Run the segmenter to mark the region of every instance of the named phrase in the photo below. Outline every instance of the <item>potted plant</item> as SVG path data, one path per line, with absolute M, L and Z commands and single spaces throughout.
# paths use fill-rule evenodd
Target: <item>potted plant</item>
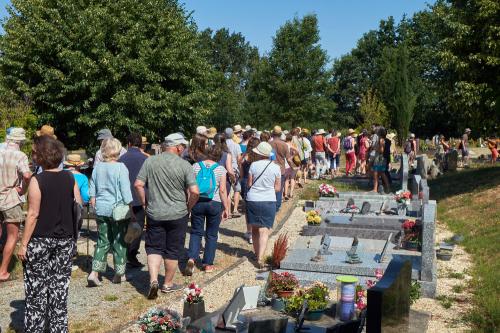
M 309 226 L 310 225 L 317 225 L 321 224 L 321 217 L 318 211 L 314 210 L 313 210 L 306 212 L 306 220 Z
M 288 298 L 292 296 L 294 292 L 298 287 L 299 283 L 297 279 L 294 274 L 288 272 L 278 273 L 271 272 L 272 276 L 268 288 L 271 293 L 276 295 L 280 298 Z
M 416 221 L 412 220 L 405 220 L 402 226 L 404 231 L 403 242 L 403 247 L 407 250 L 414 251 L 418 251 L 420 246 L 420 231 Z
M 305 319 L 311 321 L 319 320 L 328 306 L 329 296 L 329 292 L 328 287 L 324 284 L 320 282 L 316 282 L 311 286 L 305 289 L 304 297 L 308 303 L 308 310 L 305 315 Z
M 182 319 L 178 313 L 174 311 L 167 309 L 154 308 L 149 310 L 145 315 L 141 316 L 137 322 L 142 332 L 153 333 L 177 333 L 181 331 L 182 325 Z
M 285 233 L 284 234 L 280 234 L 276 241 L 274 243 L 273 249 L 271 257 L 272 265 L 273 268 L 279 268 L 280 266 L 281 261 L 285 258 L 288 248 L 288 235 L 289 234 Z
M 191 283 L 184 291 L 184 300 L 183 317 L 190 317 L 192 322 L 204 316 L 205 314 L 205 306 L 202 289 L 197 285 L 195 283 Z
M 411 192 L 402 190 L 396 192 L 396 194 L 394 198 L 396 201 L 398 205 L 398 215 L 406 215 L 406 212 L 407 208 L 410 204 L 412 196 Z

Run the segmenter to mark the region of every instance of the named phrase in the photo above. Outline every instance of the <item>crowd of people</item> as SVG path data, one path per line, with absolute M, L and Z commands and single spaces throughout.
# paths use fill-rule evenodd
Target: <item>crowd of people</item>
M 24 279 L 26 298 L 25 328 L 30 332 L 42 332 L 47 325 L 57 332 L 67 332 L 67 296 L 73 259 L 76 252 L 75 243 L 82 225 L 81 206 L 88 205 L 95 211 L 98 236 L 90 273 L 87 278 L 89 288 L 102 286 L 101 274 L 107 270 L 107 254 L 112 252 L 115 274 L 111 283 L 123 283 L 127 269 L 141 268 L 145 265 L 137 258 L 144 229 L 145 247 L 150 284 L 147 297 L 154 300 L 160 292 L 169 293 L 183 288 L 173 280 L 180 261 L 187 256 L 184 251 L 185 239 L 190 224 L 190 234 L 185 275 L 192 276 L 198 268 L 208 273 L 216 270 L 215 259 L 220 224 L 228 219 L 240 217 L 244 211 L 247 232 L 244 237 L 253 245 L 255 265 L 262 268 L 269 235 L 282 202 L 292 199 L 296 185 L 301 186 L 309 180 L 340 176 L 340 155 L 345 154 L 345 175 L 372 177 L 373 191 L 390 190 L 390 164 L 397 155 L 394 133 L 388 133 L 383 126 L 373 125 L 370 131 L 349 129 L 344 135 L 336 130 L 293 128 L 289 132 L 276 125 L 271 131 L 260 131 L 250 126 L 236 125 L 221 132 L 214 128 L 199 126 L 190 141 L 181 133 L 171 133 L 161 144 L 161 153 L 151 155 L 146 152 L 147 139 L 138 133 L 129 133 L 126 148 L 107 128 L 97 132 L 99 148 L 91 164 L 92 172 L 90 177 L 82 173 L 82 167 L 88 166 L 79 154 L 69 154 L 56 136 L 52 127 L 46 124 L 36 134 L 31 147 L 31 161 L 21 149 L 27 138 L 23 128 L 9 128 L 5 142 L 0 145 L 0 222 L 6 225 L 7 238 L 0 267 L 0 282 L 9 280 L 8 268 L 18 241 L 21 223 L 26 222 L 17 255 L 24 263 Z M 415 137 L 412 133 L 402 148 L 411 163 L 415 159 L 418 149 Z M 468 156 L 468 129 L 461 140 L 463 158 Z M 160 286 L 158 277 L 163 263 L 165 279 Z M 451 149 L 442 136 L 439 142 L 444 151 Z M 27 192 L 28 210 L 26 219 L 23 210 Z

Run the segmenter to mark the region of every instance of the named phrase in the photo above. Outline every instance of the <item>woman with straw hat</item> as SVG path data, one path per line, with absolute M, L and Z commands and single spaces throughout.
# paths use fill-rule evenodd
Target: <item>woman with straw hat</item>
M 257 147 L 252 150 L 255 156 L 249 170 L 248 185 L 246 201 L 246 207 L 248 220 L 248 224 L 252 226 L 252 235 L 253 245 L 259 268 L 264 268 L 264 256 L 270 230 L 273 226 L 276 213 L 276 192 L 281 191 L 281 171 L 279 166 L 270 160 L 272 149 L 271 145 L 266 142 L 261 142 Z

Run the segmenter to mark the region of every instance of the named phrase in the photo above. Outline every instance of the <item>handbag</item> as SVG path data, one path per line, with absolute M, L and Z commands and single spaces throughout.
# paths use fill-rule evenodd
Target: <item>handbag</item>
M 119 222 L 128 220 L 131 217 L 130 206 L 122 201 L 118 201 L 118 196 L 116 191 L 115 193 L 116 202 L 114 205 L 112 211 L 112 216 L 113 220 Z M 121 171 L 118 177 L 118 183 L 116 187 L 117 188 L 119 188 L 119 182 Z

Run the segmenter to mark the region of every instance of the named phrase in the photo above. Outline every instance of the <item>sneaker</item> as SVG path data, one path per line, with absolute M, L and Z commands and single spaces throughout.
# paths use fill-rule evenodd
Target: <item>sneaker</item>
M 195 263 L 193 259 L 189 259 L 186 266 L 185 273 L 186 276 L 192 276 L 194 272 Z
M 252 236 L 251 232 L 245 232 L 244 236 L 242 237 L 246 240 L 248 240 L 252 237 L 251 234 Z
M 127 259 L 127 265 L 132 268 L 141 268 L 145 266 L 145 265 L 140 262 L 136 257 L 131 257 Z
M 249 245 L 250 244 L 253 244 L 253 240 L 251 235 L 248 240 Z
M 170 293 L 182 290 L 184 287 L 182 285 L 174 284 L 171 286 L 169 286 L 163 285 L 161 289 L 159 290 L 163 293 Z
M 158 282 L 156 281 L 152 281 L 154 282 L 151 282 L 149 291 L 147 297 L 148 299 L 152 300 L 157 298 L 158 296 L 158 288 L 159 290 Z
M 203 268 L 206 273 L 210 273 L 216 270 L 216 269 L 214 265 L 205 265 Z

